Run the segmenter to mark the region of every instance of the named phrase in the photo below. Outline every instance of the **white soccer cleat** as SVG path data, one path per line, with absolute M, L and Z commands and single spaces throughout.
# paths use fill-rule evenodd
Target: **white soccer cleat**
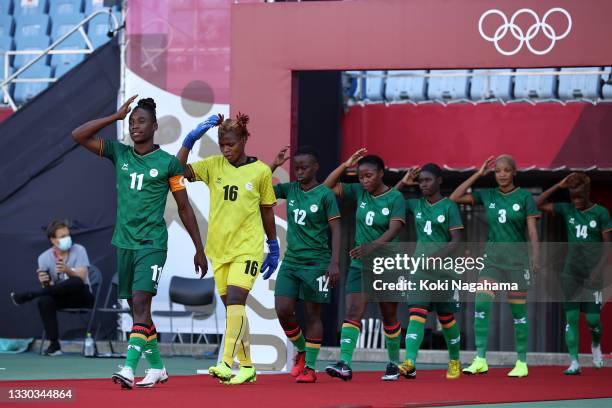
M 603 357 L 602 355 L 601 346 L 592 344 L 591 348 L 592 350 L 593 366 L 598 369 L 602 368 L 604 365 Z
M 112 379 L 115 384 L 120 384 L 122 389 L 132 389 L 134 382 L 134 373 L 131 367 L 123 366 L 124 367 L 119 366 L 121 367 L 120 371 L 116 372 L 112 375 Z
M 165 368 L 159 369 L 150 368 L 146 370 L 146 375 L 141 381 L 136 383 L 136 387 L 143 388 L 149 388 L 153 387 L 157 383 L 163 383 L 167 382 L 169 377 Z

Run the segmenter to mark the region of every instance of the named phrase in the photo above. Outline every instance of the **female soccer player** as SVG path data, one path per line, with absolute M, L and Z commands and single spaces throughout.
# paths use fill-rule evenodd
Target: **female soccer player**
M 277 184 L 274 188 L 276 197 L 287 200 L 287 248 L 277 277 L 275 289 L 275 307 L 279 321 L 289 339 L 297 350 L 291 375 L 300 383 L 316 383 L 315 365 L 323 335 L 323 325 L 321 319 L 321 305 L 329 302 L 329 287 L 334 288 L 339 278 L 340 226 L 340 214 L 334 193 L 327 187 L 317 181 L 316 176 L 319 167 L 317 151 L 307 147 L 302 147 L 295 152 L 292 159 L 297 182 Z M 305 337 L 295 317 L 295 308 L 298 300 L 302 300 L 304 304 L 306 324 Z M 271 167 L 272 172 L 289 158 L 286 154 L 288 146 L 280 151 Z M 331 252 L 328 243 L 328 235 L 331 231 Z
M 401 193 L 394 188 L 390 188 L 383 183 L 384 163 L 380 157 L 372 155 L 364 156 L 367 151 L 363 148 L 353 154 L 350 158 L 331 173 L 325 181 L 325 185 L 334 190 L 337 196 L 357 202 L 355 247 L 349 253 L 352 259 L 346 281 L 346 307 L 340 342 L 341 360 L 325 369 L 329 375 L 346 381 L 352 378 L 351 360 L 361 329 L 361 322 L 368 300 L 362 288 L 362 273 L 369 273 L 363 270 L 362 258 L 374 251 L 385 243 L 395 240 L 405 222 L 405 202 Z M 381 302 L 379 306 L 383 321 L 389 361 L 382 379 L 392 381 L 399 379 L 399 356 L 401 327 L 397 317 L 397 303 Z M 337 183 L 340 177 L 346 169 L 351 167 L 357 163 L 359 183 Z
M 484 205 L 488 226 L 485 268 L 480 271 L 480 281 L 492 283 L 516 283 L 519 291 L 508 292 L 508 298 L 514 322 L 515 345 L 518 357 L 515 367 L 507 375 L 511 377 L 524 377 L 528 375 L 526 356 L 528 344 L 528 325 L 526 305 L 527 291 L 530 285 L 531 273 L 537 272 L 539 253 L 537 226 L 536 222 L 539 215 L 532 194 L 514 185 L 514 177 L 516 173 L 516 163 L 510 155 L 502 155 L 494 159 L 492 155 L 483 164 L 480 169 L 464 182 L 451 194 L 450 199 L 459 204 L 475 205 L 480 204 Z M 462 371 L 466 374 L 485 374 L 488 370 L 486 358 L 491 303 L 496 295 L 490 290 L 476 293 L 474 326 L 476 341 L 477 355 L 471 365 Z M 495 178 L 498 188 L 482 189 L 467 193 L 468 189 L 480 178 L 488 174 L 494 162 Z M 528 235 L 533 255 L 529 258 L 526 242 L 526 235 Z
M 601 283 L 595 275 L 605 265 L 607 253 L 598 243 L 611 241 L 612 223 L 608 210 L 604 207 L 590 201 L 590 179 L 585 173 L 572 173 L 540 195 L 537 201 L 538 208 L 548 213 L 561 215 L 565 224 L 569 246 L 564 268 L 561 275 L 562 286 L 566 297 L 563 305 L 566 321 L 565 339 L 571 360 L 570 366 L 563 372 L 567 375 L 577 375 L 581 373 L 578 357 L 579 324 L 580 312 L 584 313 L 591 333 L 593 364 L 595 368 L 603 368 L 603 362 L 600 341 L 602 330 L 600 315 L 602 303 Z M 571 203 L 548 203 L 549 197 L 559 189 L 568 189 Z M 594 291 L 594 301 L 589 302 L 579 299 L 571 301 L 573 297 L 583 289 Z M 593 288 L 589 287 L 590 279 L 595 279 Z
M 212 262 L 216 287 L 225 305 L 227 315 L 223 359 L 218 365 L 209 369 L 210 374 L 229 384 L 239 384 L 256 381 L 256 372 L 250 358 L 249 329 L 245 306 L 248 295 L 260 271 L 265 279 L 269 278 L 276 269 L 279 258 L 279 247 L 277 239 L 273 207 L 276 203 L 270 168 L 255 157 L 247 156 L 245 146 L 249 136 L 247 126 L 249 117 L 239 113 L 235 119 L 223 120 L 222 116 L 213 115 L 187 135 L 177 156 L 182 164 L 186 164 L 189 152 L 197 140 L 210 128 L 219 125 L 218 140 L 222 155 L 211 156 L 186 166 L 186 177 L 190 182 L 201 181 L 207 184 L 210 191 L 210 210 L 206 251 Z M 237 375 L 232 378 L 232 367 L 237 353 L 241 368 Z M 265 232 L 270 252 L 262 265 Z
M 399 191 L 406 186 L 418 184 L 423 195 L 420 199 L 406 199 L 406 208 L 414 217 L 417 245 L 415 249 L 415 256 L 445 257 L 452 253 L 460 241 L 463 225 L 457 204 L 441 195 L 440 188 L 442 181 L 440 166 L 429 162 L 421 168 L 411 169 L 395 186 Z M 444 293 L 414 292 L 408 297 L 410 319 L 406 335 L 406 358 L 399 368 L 401 374 L 407 378 L 417 378 L 415 365 L 418 351 L 422 342 L 428 312 L 436 310 L 449 351 L 450 358 L 446 377 L 450 379 L 460 378 L 461 366 L 459 358 L 460 344 L 460 331 L 453 314 L 459 310 L 458 296 L 453 299 L 453 290 Z M 419 271 L 414 275 L 419 279 L 429 279 L 436 280 L 442 278 L 441 271 Z
M 207 263 L 194 213 L 182 182 L 184 170 L 176 158 L 160 149 L 159 145 L 154 144 L 154 134 L 158 127 L 155 102 L 151 98 L 141 99 L 129 117 L 129 134 L 134 143 L 133 147 L 114 141 L 95 138 L 95 134 L 103 128 L 125 118 L 131 109 L 130 104 L 136 99 L 134 95 L 112 115 L 85 123 L 72 132 L 74 140 L 90 151 L 113 162 L 117 180 L 117 219 L 112 241 L 117 250 L 118 298 L 127 299 L 132 312 L 133 325 L 129 340 L 125 366 L 111 377 L 124 388 L 132 389 L 134 382 L 134 372 L 143 353 L 151 367 L 142 381 L 137 383 L 136 387 L 152 387 L 158 382 L 165 382 L 169 378 L 161 360 L 157 344 L 157 333 L 151 317 L 151 301 L 157 290 L 157 286 L 166 260 L 167 250 L 167 228 L 163 217 L 168 191 L 171 190 L 178 207 L 180 217 L 196 248 L 194 263 L 197 273 L 200 269 L 203 277 L 207 270 Z

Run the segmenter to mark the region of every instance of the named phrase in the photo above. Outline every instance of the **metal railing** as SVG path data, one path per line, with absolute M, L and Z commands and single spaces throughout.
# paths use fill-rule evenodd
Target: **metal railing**
M 470 103 L 474 104 L 498 102 L 504 105 L 509 103 L 526 102 L 533 105 L 543 102 L 556 102 L 564 105 L 573 102 L 586 102 L 596 104 L 604 102 L 611 103 L 612 99 L 600 98 L 595 99 L 580 97 L 570 99 L 548 98 L 541 99 L 525 97 L 505 99 L 498 97 L 492 97 L 491 77 L 546 76 L 579 76 L 594 75 L 601 76 L 605 75 L 610 76 L 606 84 L 612 84 L 612 70 L 558 71 L 525 71 L 517 72 L 507 67 L 508 71 L 453 72 L 440 72 L 432 71 L 425 73 L 396 73 L 392 71 L 382 74 L 370 73 L 366 70 L 364 74 L 344 71 L 343 75 L 349 78 L 434 78 L 461 78 L 486 77 L 485 86 L 482 98 L 476 100 L 465 98 L 454 99 L 450 98 L 445 100 L 437 99 L 427 99 L 416 102 L 409 99 L 403 99 L 390 101 L 386 99 L 368 102 L 365 86 L 359 88 L 359 95 L 351 101 L 358 104 L 375 103 L 396 104 L 400 103 L 417 104 L 425 104 L 438 103 L 444 105 L 459 103 Z
M 109 32 L 116 32 L 119 28 L 119 22 L 111 9 L 96 11 L 87 17 L 63 35 L 44 50 L 8 51 L 4 54 L 4 78 L 0 86 L 4 95 L 4 103 L 7 103 L 14 111 L 18 111 L 18 107 L 10 93 L 9 88 L 12 83 L 29 83 L 46 82 L 50 83 L 55 82 L 58 78 L 17 78 L 23 73 L 47 55 L 62 55 L 85 54 L 91 54 L 95 49 L 88 35 L 84 30 L 84 26 L 95 17 L 101 14 L 109 14 L 109 20 L 113 23 L 114 27 L 109 27 Z M 55 48 L 63 42 L 77 31 L 78 31 L 85 41 L 87 49 L 62 49 L 56 50 Z M 17 55 L 38 55 L 29 61 L 10 76 L 8 75 L 10 67 L 10 58 Z

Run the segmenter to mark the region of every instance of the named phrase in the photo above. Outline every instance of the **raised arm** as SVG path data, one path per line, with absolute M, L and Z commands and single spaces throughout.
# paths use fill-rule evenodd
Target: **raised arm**
M 335 187 L 336 187 L 339 179 L 341 177 L 345 170 L 355 165 L 367 152 L 367 148 L 362 148 L 353 153 L 350 158 L 339 166 L 333 171 L 328 176 L 324 182 L 325 185 L 331 189 L 338 195 L 338 192 Z
M 183 141 L 182 146 L 179 150 L 176 156 L 180 163 L 184 166 L 187 164 L 189 153 L 192 149 L 195 143 L 210 129 L 215 126 L 219 126 L 223 122 L 224 118 L 220 113 L 216 115 L 212 115 L 202 122 L 194 129 L 189 132 Z
M 557 183 L 550 188 L 545 191 L 537 198 L 536 203 L 538 209 L 545 212 L 550 213 L 554 213 L 554 204 L 549 202 L 548 201 L 551 195 L 555 193 L 558 190 L 562 188 L 567 188 L 567 181 L 571 174 L 570 174 L 558 183 Z
M 72 131 L 72 136 L 75 141 L 93 153 L 100 154 L 100 139 L 94 137 L 100 130 L 116 121 L 124 119 L 131 110 L 130 105 L 138 95 L 135 95 L 130 98 L 120 107 L 118 111 L 111 115 L 101 118 L 89 121 L 78 127 Z
M 191 238 L 196 250 L 194 261 L 195 270 L 196 274 L 201 273 L 200 278 L 203 278 L 206 274 L 208 269 L 208 265 L 203 246 L 199 229 L 195 215 L 189 201 L 186 189 L 183 188 L 172 192 L 174 198 L 177 204 L 178 212 L 180 219 Z
M 491 169 L 491 165 L 495 158 L 491 156 L 487 158 L 478 171 L 471 176 L 465 181 L 455 189 L 449 198 L 453 201 L 458 204 L 463 204 L 474 205 L 474 199 L 472 195 L 467 193 L 467 190 L 481 177 L 487 174 Z
M 270 169 L 271 169 L 272 173 L 279 167 L 283 165 L 290 157 L 287 153 L 288 150 L 290 146 L 287 145 L 280 150 L 274 160 L 272 164 L 269 165 Z
M 395 188 L 400 191 L 404 188 L 409 186 L 418 185 L 417 179 L 420 172 L 421 168 L 417 166 L 409 169 L 401 180 L 396 184 Z

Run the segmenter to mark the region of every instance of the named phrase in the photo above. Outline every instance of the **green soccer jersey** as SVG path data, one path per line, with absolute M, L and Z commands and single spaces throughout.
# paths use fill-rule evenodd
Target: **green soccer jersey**
M 476 190 L 472 194 L 475 204 L 482 204 L 485 209 L 486 218 L 488 223 L 487 246 L 486 252 L 488 264 L 499 268 L 513 270 L 522 270 L 528 268 L 528 254 L 526 242 L 527 218 L 540 216 L 531 193 L 518 187 L 510 192 L 504 193 L 497 188 Z M 504 245 L 509 243 L 514 245 Z
M 158 148 L 152 152 L 144 155 L 137 154 L 132 147 L 115 141 L 105 140 L 101 150 L 100 155 L 110 159 L 114 164 L 116 175 L 117 201 L 117 211 L 116 224 L 112 240 L 112 244 L 119 248 L 130 249 L 153 248 L 167 250 L 167 229 L 164 218 L 164 213 L 168 192 L 172 185 L 176 186 L 182 178 L 184 170 L 177 158 Z
M 554 203 L 554 212 L 562 217 L 567 231 L 567 240 L 569 244 L 564 273 L 575 275 L 589 275 L 591 270 L 599 261 L 601 256 L 602 246 L 597 244 L 603 241 L 602 235 L 607 232 L 612 230 L 612 222 L 608 210 L 603 206 L 596 204 L 585 210 L 578 210 L 572 203 Z
M 328 243 L 329 221 L 341 217 L 334 194 L 326 185 L 321 184 L 307 191 L 303 191 L 298 182 L 286 183 L 278 184 L 273 188 L 277 198 L 287 199 L 287 222 L 288 226 L 287 237 L 287 249 L 284 256 L 284 262 L 299 264 L 310 264 L 317 263 L 325 267 L 329 264 L 331 253 Z
M 377 196 L 373 196 L 364 189 L 360 183 L 341 183 L 341 197 L 355 201 L 357 206 L 356 213 L 356 226 L 355 245 L 358 246 L 372 242 L 376 240 L 387 231 L 391 220 L 398 220 L 405 224 L 405 214 L 406 212 L 405 201 L 401 193 L 393 187 L 384 193 Z M 352 264 L 361 265 L 357 260 L 353 260 Z M 397 237 L 392 241 L 399 241 L 399 237 Z
M 447 243 L 452 240 L 450 231 L 463 228 L 463 225 L 457 204 L 445 197 L 432 205 L 425 197 L 418 199 L 410 199 L 406 200 L 407 210 L 413 215 L 415 223 L 417 245 L 415 250 L 415 254 L 423 254 L 427 255 L 442 247 L 438 245 L 433 245 L 430 243 Z

